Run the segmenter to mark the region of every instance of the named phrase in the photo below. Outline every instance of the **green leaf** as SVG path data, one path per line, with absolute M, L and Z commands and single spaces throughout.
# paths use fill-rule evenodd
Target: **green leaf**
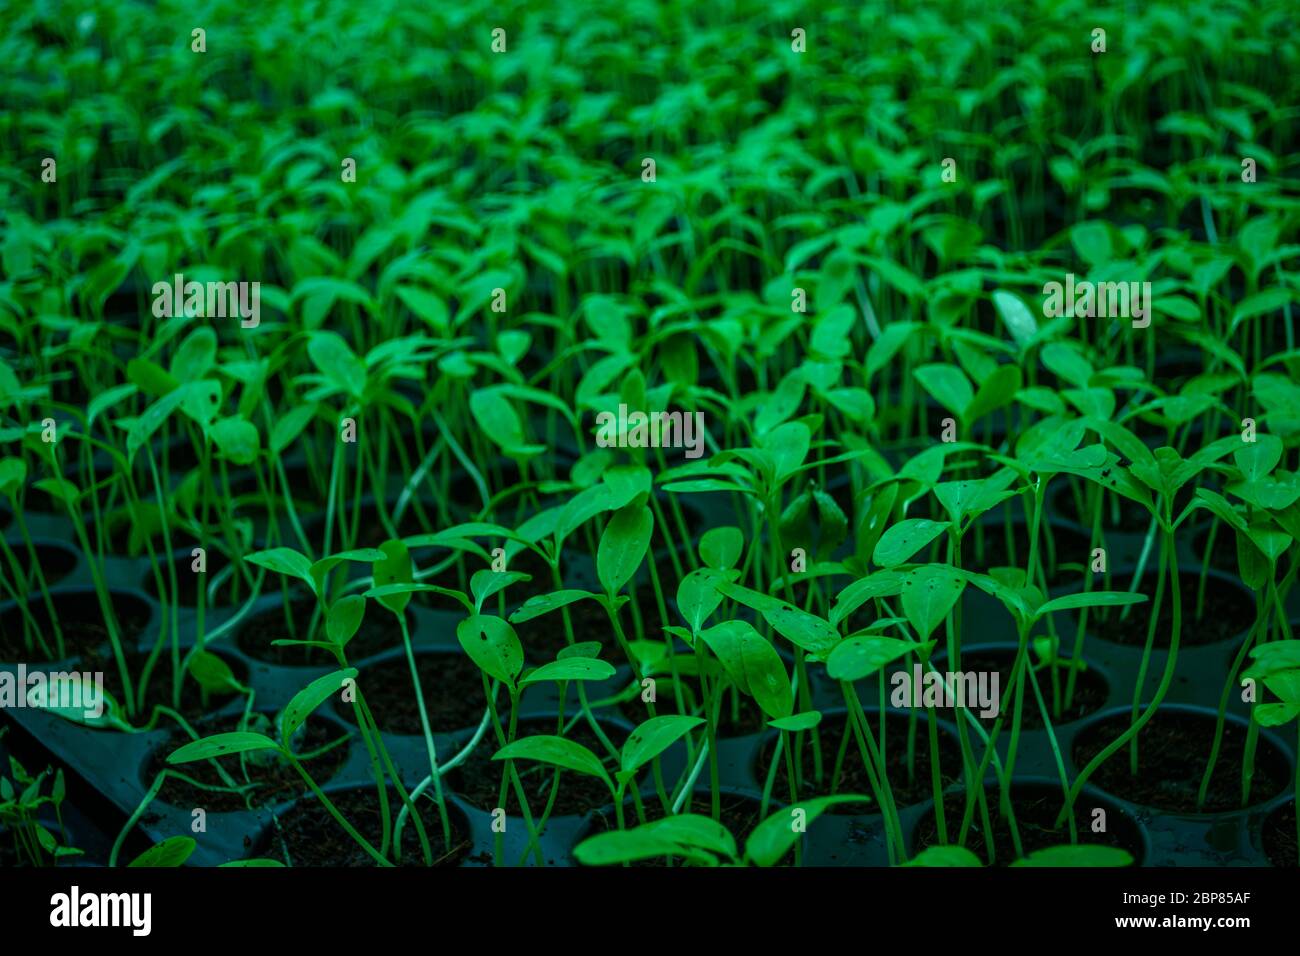
M 846 638 L 837 645 L 827 658 L 827 673 L 833 680 L 853 682 L 863 679 L 910 652 L 927 654 L 934 645 L 932 641 L 919 645 L 911 641 L 888 637 L 864 635 Z
M 1113 250 L 1109 224 L 1101 221 L 1078 222 L 1071 230 L 1071 241 L 1080 258 L 1091 268 L 1110 262 L 1113 257 Z
M 278 457 L 294 442 L 315 416 L 317 407 L 315 403 L 296 404 L 278 416 L 272 430 L 269 446 L 273 456 Z
M 747 632 L 742 632 L 740 647 L 748 691 L 768 717 L 778 719 L 788 717 L 793 711 L 794 697 L 784 663 L 772 645 L 751 629 Z
M 621 759 L 621 775 L 631 774 L 658 756 L 676 741 L 693 729 L 705 723 L 703 718 L 684 715 L 668 715 L 653 717 L 640 724 L 628 738 L 623 747 Z
M 1038 850 L 1012 863 L 1012 867 L 1120 867 L 1131 866 L 1134 862 L 1133 857 L 1125 850 L 1115 847 L 1091 844 L 1063 845 Z
M 877 543 L 873 553 L 873 562 L 881 567 L 890 568 L 903 564 L 950 527 L 950 522 L 939 522 L 928 519 L 905 519 L 888 528 L 882 535 Z
M 450 331 L 449 313 L 445 302 L 433 293 L 423 289 L 406 285 L 397 285 L 394 290 L 398 298 L 419 318 L 427 324 L 440 336 L 444 336 Z
M 461 621 L 457 627 L 457 637 L 462 647 L 478 667 L 490 677 L 501 681 L 512 687 L 523 666 L 523 650 L 518 638 L 512 627 L 503 619 L 490 615 L 474 614 Z
M 308 558 L 291 548 L 279 547 L 257 552 L 246 557 L 247 562 L 275 572 L 295 577 L 307 583 L 314 593 L 319 593 L 317 584 L 311 573 L 312 565 Z
M 128 864 L 128 868 L 139 867 L 161 868 L 166 867 L 180 867 L 190 858 L 197 846 L 197 842 L 189 836 L 173 836 L 161 841 L 142 853 Z
M 744 659 L 743 646 L 746 638 L 750 635 L 759 642 L 764 640 L 747 620 L 729 620 L 697 632 L 697 639 L 710 649 L 737 688 L 744 693 L 750 693 Z
M 250 422 L 238 417 L 227 417 L 212 424 L 207 431 L 208 436 L 214 443 L 220 456 L 238 465 L 245 466 L 251 465 L 255 461 L 260 448 L 260 437 L 258 431 Z
M 1232 528 L 1242 530 L 1246 527 L 1244 516 L 1239 513 L 1228 500 L 1208 489 L 1202 488 L 1196 488 L 1196 499 L 1188 505 L 1188 512 L 1194 508 L 1202 508 L 1209 510 Z
M 1280 311 L 1291 302 L 1292 296 L 1290 290 L 1280 287 L 1271 287 L 1248 296 L 1239 303 L 1234 311 L 1229 333 L 1230 338 L 1240 324 L 1250 319 Z
M 806 384 L 802 377 L 790 376 L 781 380 L 775 390 L 769 394 L 755 419 L 755 429 L 757 433 L 767 432 L 788 419 L 797 412 L 805 394 Z
M 289 749 L 289 742 L 295 732 L 323 702 L 342 688 L 348 680 L 355 679 L 358 671 L 354 668 L 347 668 L 318 678 L 296 694 L 284 709 L 280 720 L 282 741 L 286 750 Z
M 160 366 L 148 359 L 138 356 L 128 361 L 126 372 L 128 381 L 150 398 L 161 398 L 175 392 L 181 384 L 179 380 Z M 174 409 L 183 396 L 178 396 L 174 405 L 170 406 Z
M 589 749 L 578 743 L 558 736 L 548 735 L 534 735 L 513 742 L 495 753 L 492 760 L 525 759 L 538 761 L 595 777 L 603 781 L 612 793 L 614 788 L 609 776 L 598 757 Z
M 521 572 L 497 571 L 490 568 L 477 570 L 472 576 L 470 584 L 475 601 L 475 610 L 481 612 L 484 603 L 493 595 L 503 590 L 512 584 L 521 581 L 531 580 L 531 576 Z
M 945 482 L 934 485 L 934 493 L 953 521 L 959 523 L 977 517 L 1015 493 L 1008 490 L 1017 476 L 1011 468 L 1002 468 L 987 478 Z
M 341 336 L 331 331 L 315 331 L 310 336 L 307 347 L 308 356 L 319 371 L 337 390 L 357 398 L 361 397 L 365 391 L 366 375 L 365 366 Z
M 372 563 L 384 560 L 385 552 L 372 548 L 361 548 L 336 553 L 321 559 L 311 564 L 309 571 L 311 579 L 315 582 L 315 591 L 319 594 L 327 594 L 326 581 L 328 573 L 338 565 L 346 561 Z
M 758 438 L 757 446 L 771 455 L 773 463 L 773 486 L 779 485 L 799 469 L 807 455 L 811 444 L 811 431 L 801 420 L 785 423 Z
M 707 866 L 717 865 L 719 855 L 730 861 L 735 859 L 735 842 L 723 825 L 705 816 L 693 814 L 678 814 L 627 830 L 615 830 L 594 835 L 583 841 L 574 851 L 575 858 L 584 866 L 608 866 L 670 856 Z
M 278 860 L 266 858 L 253 858 L 253 859 L 229 861 L 218 865 L 221 868 L 282 868 L 286 865 Z
M 525 444 L 523 427 L 515 409 L 499 388 L 490 388 L 472 392 L 470 399 L 470 409 L 476 423 L 483 434 L 509 454 L 516 456 L 529 456 L 545 450 L 543 446 Z
M 671 839 L 684 849 L 703 851 L 723 857 L 730 861 L 736 858 L 736 847 L 734 839 L 724 825 L 701 814 L 684 813 L 671 815 L 649 823 L 645 827 L 657 835 Z
M 190 657 L 187 664 L 187 672 L 206 690 L 212 692 L 226 691 L 239 686 L 230 667 L 221 657 L 204 650 L 195 652 Z
M 189 383 L 183 391 L 183 399 L 179 408 L 184 414 L 202 426 L 210 440 L 217 440 L 211 435 L 210 427 L 220 410 L 223 395 L 220 383 L 212 378 Z M 221 433 L 221 437 L 238 452 L 241 444 L 246 444 L 250 439 L 245 435 Z
M 520 687 L 546 681 L 566 681 L 570 680 L 589 681 L 607 680 L 616 674 L 616 668 L 607 662 L 595 659 L 576 657 L 567 657 L 541 665 L 518 682 Z
M 1264 682 L 1269 691 L 1280 699 L 1285 704 L 1300 707 L 1300 671 L 1288 670 L 1270 674 L 1264 678 Z
M 703 568 L 694 571 L 682 578 L 677 591 L 677 604 L 679 612 L 689 625 L 692 632 L 699 630 L 707 619 L 717 608 L 724 598 L 723 594 L 716 589 L 715 582 L 723 578 L 721 573 L 710 568 Z
M 713 584 L 719 591 L 728 597 L 747 607 L 763 612 L 779 610 L 787 606 L 783 601 L 763 593 L 728 581 L 720 577 Z
M 1240 448 L 1233 452 L 1234 461 L 1248 483 L 1258 481 L 1268 476 L 1279 463 L 1283 452 L 1283 442 L 1278 436 L 1270 434 L 1257 434 L 1255 442 L 1243 442 Z
M 1123 592 L 1093 591 L 1066 595 L 1046 602 L 1038 608 L 1035 617 L 1040 618 L 1053 612 L 1087 607 L 1122 606 L 1138 604 L 1148 600 L 1147 595 Z
M 1080 388 L 1087 388 L 1094 373 L 1093 367 L 1084 356 L 1076 344 L 1069 342 L 1052 342 L 1043 347 L 1040 354 L 1043 364 L 1064 382 Z
M 553 530 L 557 539 L 563 539 L 597 515 L 616 508 L 625 506 L 629 502 L 615 503 L 613 499 L 613 489 L 607 484 L 603 482 L 580 492 L 568 501 L 555 515 Z M 521 524 L 519 531 L 523 534 L 526 526 Z M 529 521 L 537 521 L 540 515 Z
M 900 572 L 888 570 L 876 572 L 858 580 L 845 587 L 836 597 L 830 613 L 830 623 L 836 626 L 865 603 L 878 597 L 889 597 L 897 595 L 901 592 L 905 575 Z
M 870 803 L 870 797 L 848 794 L 823 797 L 805 801 L 777 811 L 757 825 L 746 841 L 745 854 L 750 862 L 761 867 L 774 866 L 788 853 L 802 836 L 805 828 L 831 806 L 848 803 Z
M 27 687 L 26 706 L 40 709 L 73 723 L 89 727 L 113 729 L 128 732 L 133 730 L 126 721 L 120 704 L 109 691 L 90 679 L 90 675 L 73 671 L 69 682 L 80 686 L 74 687 L 65 682 L 58 693 L 51 694 L 49 685 L 44 684 Z M 102 706 L 95 706 L 95 702 L 102 699 Z M 48 697 L 58 698 L 52 703 Z
M 1169 316 L 1180 322 L 1198 323 L 1202 320 L 1203 314 L 1199 305 L 1191 299 L 1181 296 L 1165 295 L 1160 298 L 1160 312 Z
M 1260 726 L 1271 727 L 1282 726 L 1292 721 L 1300 712 L 1300 704 L 1284 703 L 1257 704 L 1253 711 L 1253 718 Z
M 819 711 L 813 710 L 793 714 L 787 717 L 769 720 L 768 725 L 775 729 L 790 732 L 797 732 L 809 730 L 819 725 L 823 716 Z
M 1003 290 L 997 290 L 992 295 L 993 303 L 998 314 L 1019 349 L 1023 350 L 1032 343 L 1038 332 L 1037 324 L 1032 313 L 1019 297 Z
M 964 847 L 943 845 L 927 847 L 907 862 L 904 866 L 915 867 L 981 867 L 982 863 L 974 853 Z
M 514 623 L 522 623 L 580 600 L 589 598 L 598 600 L 602 597 L 592 592 L 579 589 L 568 589 L 530 597 L 520 608 L 510 615 L 509 620 Z
M 281 750 L 280 746 L 274 741 L 262 734 L 241 731 L 212 735 L 179 747 L 167 757 L 167 763 L 172 765 L 217 758 L 234 754 L 264 750 Z
M 43 492 L 53 499 L 62 502 L 67 508 L 76 509 L 81 494 L 72 482 L 63 478 L 46 478 L 34 482 L 32 486 L 34 490 Z
M 865 369 L 868 380 L 881 370 L 890 364 L 894 357 L 915 331 L 922 327 L 920 323 L 904 321 L 905 322 L 891 322 L 883 328 L 879 337 L 873 342 L 868 350 L 865 365 Z
M 27 473 L 27 468 L 25 463 L 22 459 L 14 457 L 7 457 L 0 461 L 0 493 L 14 500 L 24 484 Z
M 173 357 L 170 368 L 171 375 L 178 382 L 195 382 L 203 378 L 214 366 L 217 352 L 217 337 L 214 330 L 207 326 L 200 326 L 192 331 L 179 345 Z
M 930 565 L 913 570 L 902 583 L 902 604 L 904 612 L 921 640 L 927 640 L 936 627 L 943 622 L 963 592 L 966 581 L 949 567 L 940 565 Z
M 769 625 L 788 640 L 819 658 L 828 653 L 840 639 L 840 635 L 829 623 L 817 616 L 793 607 L 783 606 L 761 612 Z
M 1278 640 L 1259 645 L 1253 648 L 1250 653 L 1254 662 L 1241 676 L 1258 679 L 1283 670 L 1300 669 L 1300 640 Z
M 1011 403 L 1015 398 L 1021 387 L 1022 382 L 1020 369 L 1016 365 L 1002 364 L 980 384 L 974 398 L 965 408 L 964 418 L 967 423 L 974 423 L 989 413 Z
M 383 587 L 388 585 L 412 583 L 412 563 L 406 544 L 400 540 L 392 539 L 382 543 L 379 549 L 385 557 L 373 563 L 373 576 L 375 587 Z M 377 598 L 380 604 L 397 615 L 403 614 L 411 598 L 410 592 L 390 594 Z
M 944 407 L 955 414 L 959 420 L 964 420 L 966 411 L 973 401 L 975 396 L 970 382 L 960 369 L 954 366 L 945 364 L 929 364 L 914 369 L 913 375 L 926 391 Z
M 359 629 L 365 612 L 366 599 L 359 595 L 348 595 L 337 600 L 327 611 L 325 623 L 327 637 L 340 648 L 345 647 Z
M 597 554 L 597 573 L 603 587 L 608 595 L 614 596 L 635 573 L 643 560 L 650 543 L 654 525 L 652 511 L 644 503 L 632 502 L 616 512 L 607 524 L 599 542 Z
M 708 530 L 701 537 L 699 543 L 699 555 L 704 564 L 711 568 L 724 571 L 736 567 L 743 552 L 744 539 L 740 529 L 733 527 L 725 526 Z

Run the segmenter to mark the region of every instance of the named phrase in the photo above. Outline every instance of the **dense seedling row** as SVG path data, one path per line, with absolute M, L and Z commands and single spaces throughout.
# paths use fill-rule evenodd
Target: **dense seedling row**
M 16 755 L 0 784 L 0 861 L 48 866 L 82 854 L 63 818 L 66 765 L 117 814 L 103 862 L 329 865 L 1121 865 L 1179 863 L 1175 828 L 1214 817 L 1234 845 L 1197 862 L 1296 862 L 1300 647 L 1292 632 L 1300 551 L 1300 351 L 1296 351 L 1298 183 L 1295 14 L 1285 3 L 1149 4 L 1108 12 L 1076 3 L 707 7 L 643 2 L 414 8 L 382 1 L 274 6 L 90 3 L 71 16 L 36 6 L 3 14 L 4 231 L 0 246 L 0 699 Z

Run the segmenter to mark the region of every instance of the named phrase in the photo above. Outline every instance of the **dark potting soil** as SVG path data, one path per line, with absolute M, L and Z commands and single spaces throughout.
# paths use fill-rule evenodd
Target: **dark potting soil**
M 767 718 L 753 698 L 727 687 L 719 715 L 717 734 L 723 738 L 743 737 L 763 731 L 767 725 Z M 670 674 L 656 678 L 655 716 L 684 713 L 703 716 L 704 699 L 698 679 L 692 676 L 680 677 L 681 700 L 679 704 L 677 689 Z M 620 712 L 631 722 L 638 725 L 652 716 L 648 703 L 641 700 L 640 691 L 633 698 L 620 704 Z
M 863 794 L 873 799 L 871 804 L 855 803 L 831 806 L 827 812 L 848 815 L 878 812 L 875 796 L 856 739 L 851 733 L 842 712 L 826 717 L 820 727 L 823 775 L 818 781 L 811 741 L 805 738 L 801 755 L 802 779 L 798 794 L 800 800 L 837 793 Z M 924 716 L 919 716 L 916 725 L 913 772 L 909 778 L 907 763 L 908 721 L 907 715 L 890 713 L 886 721 L 885 762 L 887 775 L 896 806 L 903 807 L 920 803 L 933 796 L 928 725 Z M 960 744 L 949 732 L 941 727 L 938 734 L 941 786 L 945 787 L 961 777 L 962 762 Z M 759 752 L 753 772 L 761 787 L 768 773 L 777 738 L 773 736 Z M 773 797 L 784 801 L 791 799 L 785 753 L 780 758 L 772 791 Z M 846 732 L 850 737 L 838 781 L 831 781 L 838 750 Z M 879 743 L 879 716 L 867 713 L 868 723 Z
M 109 634 L 98 600 L 93 591 L 80 590 L 56 593 L 51 596 L 69 657 L 82 655 L 109 643 Z M 50 646 L 50 656 L 42 655 L 38 646 L 28 649 L 24 643 L 24 616 L 17 606 L 9 607 L 0 617 L 0 661 L 9 662 L 21 661 L 34 662 L 55 659 L 54 630 L 45 602 L 38 598 L 28 602 L 27 607 L 38 629 Z M 151 617 L 150 605 L 126 592 L 110 592 L 110 599 L 119 627 L 119 636 L 124 645 L 132 645 L 148 625 Z
M 237 784 L 254 783 L 256 787 L 246 793 L 251 806 L 284 802 L 307 790 L 306 784 L 291 764 L 274 755 L 262 764 L 257 758 L 266 754 L 250 753 L 245 757 L 245 767 L 241 770 L 239 755 L 220 758 L 219 763 Z M 204 790 L 175 778 L 169 778 L 159 792 L 158 799 L 175 807 L 202 807 L 211 812 L 234 812 L 246 809 L 245 796 L 225 790 L 217 791 Z M 151 754 L 144 775 L 146 785 L 151 785 L 158 772 L 166 768 L 175 770 L 206 785 L 221 787 L 227 786 L 210 761 L 199 761 L 168 768 L 166 759 L 175 749 L 192 741 L 188 735 L 179 730 Z M 344 736 L 337 727 L 328 721 L 313 717 L 302 727 L 301 738 L 293 744 L 298 754 L 312 753 Z M 349 746 L 344 742 L 302 763 L 319 786 L 328 782 L 346 762 Z M 240 714 L 198 722 L 193 728 L 201 737 L 240 730 Z M 273 738 L 278 736 L 272 729 L 260 730 Z
M 238 630 L 235 640 L 239 649 L 255 659 L 284 666 L 331 666 L 337 663 L 332 654 L 321 648 L 298 646 L 272 645 L 275 640 L 309 640 L 308 629 L 318 602 L 313 596 L 293 597 L 288 606 L 294 625 L 292 633 L 287 623 L 284 607 L 270 609 L 254 616 Z M 354 662 L 403 644 L 400 624 L 392 612 L 373 602 L 368 604 L 360 628 L 346 646 L 347 660 Z M 309 639 L 325 640 L 323 613 L 316 634 Z M 408 611 L 408 625 L 414 638 L 415 617 Z
M 304 798 L 279 816 L 279 833 L 273 823 L 258 855 L 274 858 L 296 867 L 369 867 L 377 865 L 373 858 L 352 839 L 323 804 L 313 795 Z M 422 797 L 417 803 L 436 867 L 457 866 L 472 850 L 472 841 L 460 815 L 449 807 L 452 835 L 451 847 L 444 844 L 441 821 L 436 804 Z M 376 791 L 371 787 L 326 794 L 350 825 L 377 850 L 382 847 L 382 812 Z M 408 818 L 402 833 L 401 866 L 425 866 L 416 828 Z M 402 805 L 397 793 L 389 791 L 390 819 L 395 822 Z
M 489 731 L 471 755 L 446 778 L 448 788 L 476 807 L 489 812 L 499 806 L 499 790 L 505 762 L 490 759 L 499 748 L 494 732 Z M 612 794 L 597 777 L 562 769 L 559 784 L 559 790 L 551 816 L 581 816 L 610 802 Z M 540 816 L 550 796 L 556 767 L 536 761 L 520 759 L 515 762 L 534 820 Z M 603 759 L 607 757 L 607 750 L 584 720 L 568 730 L 565 737 L 584 746 Z M 542 734 L 553 736 L 556 732 L 555 720 L 543 719 L 522 720 L 517 728 L 516 739 Z M 601 727 L 612 744 L 620 750 L 628 732 L 616 725 L 601 721 Z M 506 812 L 517 817 L 520 811 L 514 788 L 512 783 L 507 788 Z M 611 760 L 606 760 L 607 769 L 612 766 Z
M 1199 575 L 1186 570 L 1179 575 L 1182 612 L 1180 646 L 1202 646 L 1237 637 L 1249 628 L 1255 616 L 1254 602 L 1249 591 L 1227 580 L 1212 576 L 1207 579 L 1203 611 L 1199 619 L 1195 613 Z M 1092 609 L 1088 616 L 1089 631 L 1099 637 L 1121 645 L 1145 646 L 1157 581 L 1156 573 L 1150 570 L 1143 578 L 1140 592 L 1147 595 L 1148 601 L 1131 607 L 1126 618 L 1121 607 Z M 1167 578 L 1154 636 L 1154 648 L 1168 649 L 1172 636 L 1172 601 L 1170 583 Z M 1111 590 L 1128 591 L 1132 579 L 1127 576 L 1115 575 L 1109 586 Z
M 1062 707 L 1059 712 L 1053 711 L 1057 698 L 1054 693 L 1050 672 L 1044 668 L 1035 672 L 1039 689 L 1048 708 L 1053 728 L 1075 721 L 1098 711 L 1106 705 L 1109 691 L 1106 681 L 1096 671 L 1089 669 L 1078 672 L 1070 707 L 1064 708 L 1068 672 L 1063 668 L 1057 667 L 1059 697 Z M 999 700 L 1007 691 L 1016 652 L 1007 650 L 969 652 L 961 655 L 962 670 L 999 674 Z M 1042 729 L 1046 724 L 1026 671 L 1021 727 L 1025 729 Z M 1010 732 L 1014 696 L 1009 703 L 1003 724 L 1004 732 Z M 996 716 L 980 717 L 977 710 L 975 715 L 990 729 L 996 721 Z M 945 667 L 941 662 L 936 664 L 941 670 Z M 1032 655 L 1027 665 L 1035 659 Z
M 1013 812 L 1024 855 L 1071 842 L 1068 821 L 1055 829 L 1056 819 L 1065 804 L 1061 789 L 1037 784 L 1012 784 Z M 1134 860 L 1134 865 L 1140 865 L 1143 854 L 1141 835 L 1136 823 L 1116 808 L 1107 808 L 1106 832 L 1096 833 L 1090 828 L 1091 809 L 1081 800 L 1076 805 L 1077 842 L 1081 844 L 1098 844 L 1127 850 Z M 991 786 L 986 789 L 993 829 L 993 842 L 996 866 L 1009 865 L 1016 857 L 1009 821 L 999 814 L 998 788 Z M 951 793 L 944 797 L 945 819 L 949 844 L 956 844 L 966 803 L 965 793 Z M 982 815 L 977 805 L 964 846 L 987 864 L 987 837 L 982 824 Z M 913 843 L 918 850 L 939 844 L 937 822 L 934 813 L 930 809 L 917 825 Z
M 1203 809 L 1197 807 L 1197 794 L 1214 740 L 1215 714 L 1180 711 L 1160 711 L 1139 732 L 1139 758 L 1137 775 L 1130 774 L 1130 748 L 1126 746 L 1112 755 L 1094 774 L 1090 782 L 1107 792 L 1145 806 L 1176 813 L 1222 812 L 1241 808 L 1241 770 L 1247 731 L 1235 722 L 1226 721 L 1220 750 Z M 1287 784 L 1287 760 L 1262 736 L 1258 741 L 1249 805 L 1256 804 L 1277 795 Z M 1077 768 L 1082 768 L 1130 726 L 1129 714 L 1117 714 L 1081 731 L 1073 746 L 1073 758 Z
M 720 794 L 719 809 L 719 820 L 735 838 L 738 856 L 743 854 L 746 840 L 762 820 L 760 801 L 748 795 L 725 791 Z M 618 820 L 613 806 L 606 806 L 591 813 L 585 836 L 616 830 Z M 712 806 L 710 793 L 706 790 L 693 793 L 690 807 L 683 807 L 682 812 L 712 818 Z M 658 797 L 641 798 L 646 823 L 665 818 L 665 813 Z M 624 806 L 624 825 L 628 830 L 640 825 L 634 802 L 628 800 Z M 661 857 L 633 862 L 632 867 L 663 867 L 680 863 Z M 792 851 L 780 861 L 780 865 L 792 865 L 795 859 Z M 776 812 L 780 804 L 772 804 L 768 813 Z
M 1262 848 L 1273 866 L 1295 868 L 1300 862 L 1297 852 L 1297 838 L 1295 800 L 1290 800 L 1274 810 L 1265 820 L 1261 834 Z
M 440 734 L 475 726 L 481 721 L 486 705 L 481 672 L 469 657 L 462 653 L 426 653 L 416 654 L 416 665 L 432 732 Z M 423 730 L 407 658 L 403 654 L 360 669 L 358 683 L 379 729 L 387 733 L 421 735 Z M 502 691 L 497 700 L 498 715 L 504 720 L 508 718 L 510 708 L 508 696 Z M 355 723 L 352 704 L 338 704 L 339 714 Z

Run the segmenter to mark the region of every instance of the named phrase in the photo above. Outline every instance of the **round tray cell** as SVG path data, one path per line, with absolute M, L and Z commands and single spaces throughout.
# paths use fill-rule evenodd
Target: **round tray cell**
M 1247 724 L 1231 714 L 1226 718 L 1219 752 L 1204 804 L 1198 804 L 1198 793 L 1214 742 L 1216 713 L 1208 709 L 1163 706 L 1139 732 L 1137 774 L 1131 773 L 1129 745 L 1113 753 L 1088 781 L 1101 790 L 1139 805 L 1179 814 L 1218 813 L 1243 809 L 1241 772 L 1247 736 Z M 1288 785 L 1290 759 L 1269 737 L 1261 734 L 1257 742 L 1249 807 L 1277 796 Z M 1104 715 L 1080 730 L 1071 749 L 1073 761 L 1080 770 L 1132 724 L 1129 711 Z

